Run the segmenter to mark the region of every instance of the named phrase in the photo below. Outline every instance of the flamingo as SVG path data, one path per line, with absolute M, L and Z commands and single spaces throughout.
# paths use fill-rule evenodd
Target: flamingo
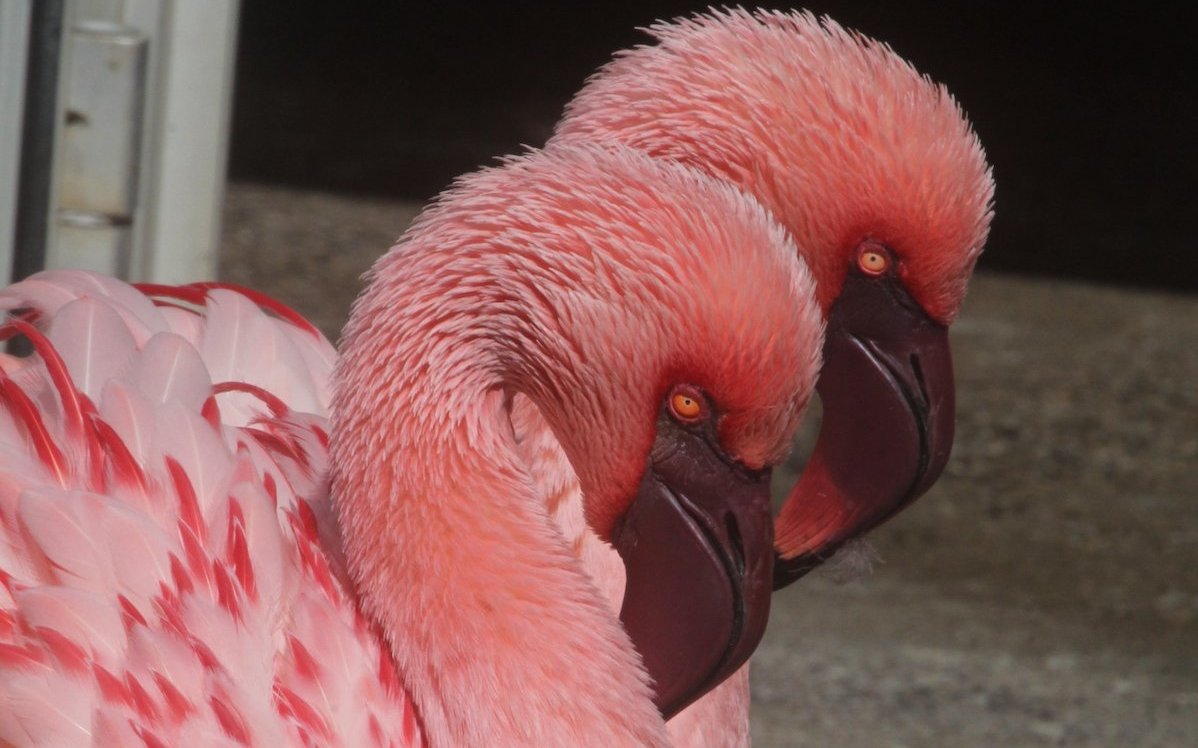
M 845 544 L 893 516 L 932 486 L 948 460 L 953 438 L 955 397 L 947 331 L 958 310 L 992 218 L 993 179 L 982 148 L 959 106 L 950 95 L 883 44 L 806 13 L 719 9 L 649 28 L 657 44 L 626 50 L 593 76 L 568 106 L 551 142 L 613 141 L 699 169 L 754 195 L 786 227 L 815 278 L 819 303 L 828 325 L 818 387 L 824 417 L 813 455 L 776 519 L 776 586 L 783 587 L 810 571 Z M 593 534 L 581 515 L 577 486 L 566 460 L 530 401 L 516 401 L 516 421 L 528 460 L 561 525 L 614 607 L 623 599 L 623 568 L 609 546 Z M 749 743 L 747 670 L 732 677 L 698 709 L 688 710 L 669 724 L 678 745 L 743 745 Z
M 559 145 L 461 179 L 375 265 L 351 314 L 340 359 L 317 330 L 289 309 L 253 291 L 211 283 L 136 287 L 78 270 L 44 273 L 0 291 L 4 336 L 23 335 L 35 352 L 0 360 L 0 745 L 571 745 L 666 746 L 663 710 L 738 668 L 758 641 L 768 612 L 773 556 L 767 472 L 782 456 L 814 386 L 823 330 L 812 284 L 792 242 L 761 205 L 717 179 L 625 149 Z M 536 491 L 508 413 L 515 396 L 530 398 L 577 472 L 587 523 L 626 559 L 628 595 L 618 619 L 587 576 Z

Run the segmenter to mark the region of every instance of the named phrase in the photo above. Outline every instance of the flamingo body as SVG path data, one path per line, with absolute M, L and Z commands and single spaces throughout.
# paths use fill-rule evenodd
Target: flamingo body
M 334 350 L 318 331 L 301 321 L 278 316 L 237 290 L 199 285 L 145 293 L 115 280 L 81 272 L 59 271 L 38 276 L 0 292 L 0 306 L 35 321 L 43 333 L 11 321 L 5 332 L 24 332 L 37 342 L 35 356 L 4 358 L 0 406 L 3 486 L 0 490 L 0 742 L 9 745 L 421 745 L 415 712 L 372 628 L 358 611 L 347 583 L 327 505 L 327 411 Z

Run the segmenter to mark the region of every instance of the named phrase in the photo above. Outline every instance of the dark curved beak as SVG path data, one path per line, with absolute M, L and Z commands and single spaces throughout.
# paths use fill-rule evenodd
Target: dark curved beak
M 777 519 L 775 589 L 787 586 L 827 559 L 844 543 L 881 524 L 924 493 L 940 475 L 950 455 L 954 432 L 954 385 L 947 327 L 930 319 L 895 277 L 870 278 L 851 274 L 829 314 L 824 349 L 824 364 L 817 387 L 823 406 L 823 422 L 813 455 Z
M 613 532 L 612 542 L 626 566 L 627 576 L 621 619 L 653 682 L 656 705 L 667 720 L 736 671 L 749 658 L 762 637 L 768 617 L 774 557 L 768 471 L 750 472 L 726 460 L 703 434 L 690 432 L 663 418 L 639 492 Z

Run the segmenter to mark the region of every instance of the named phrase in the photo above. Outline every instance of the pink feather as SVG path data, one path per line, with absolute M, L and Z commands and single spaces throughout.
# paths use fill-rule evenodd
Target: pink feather
M 96 401 L 105 382 L 119 374 L 128 364 L 136 345 L 133 337 L 119 315 L 112 307 L 93 299 L 85 298 L 66 304 L 54 315 L 46 329 L 46 337 L 62 357 L 72 381 L 80 393 Z
M 329 343 L 272 302 L 265 314 L 253 299 L 219 288 L 189 287 L 183 299 L 197 308 L 158 307 L 151 298 L 114 280 L 75 272 L 46 273 L 0 293 L 0 309 L 31 309 L 47 331 L 41 359 L 6 359 L 0 389 L 0 634 L 0 744 L 76 745 L 299 744 L 420 745 L 412 707 L 404 690 L 379 685 L 378 662 L 390 659 L 342 590 L 346 577 L 325 561 L 325 544 L 337 536 L 305 514 L 316 535 L 293 536 L 288 516 L 311 500 L 325 505 L 328 379 L 334 357 Z M 320 652 L 318 677 L 296 671 L 291 651 Z M 74 471 L 73 461 L 95 451 L 101 478 Z M 225 421 L 215 425 L 200 414 L 215 404 Z M 221 346 L 217 328 L 232 329 L 233 345 Z M 53 375 L 57 351 L 62 351 L 62 373 Z M 280 657 L 262 656 L 282 644 Z

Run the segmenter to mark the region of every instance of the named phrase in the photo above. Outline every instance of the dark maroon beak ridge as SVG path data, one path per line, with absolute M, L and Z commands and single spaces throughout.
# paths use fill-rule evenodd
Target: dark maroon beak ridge
M 954 432 L 955 410 L 952 362 L 947 328 L 928 317 L 893 275 L 874 278 L 852 274 L 830 311 L 824 346 L 824 364 L 817 387 L 823 407 L 823 421 L 813 456 L 785 503 L 777 521 L 775 590 L 790 584 L 831 556 L 843 543 L 881 524 L 923 494 L 940 475 L 950 455 Z
M 727 460 L 709 438 L 664 419 L 659 424 L 659 432 L 636 498 L 613 532 L 612 543 L 623 559 L 627 573 L 625 594 L 620 617 L 653 682 L 656 705 L 667 720 L 736 671 L 748 659 L 762 638 L 769 613 L 774 559 L 768 471 L 750 472 Z

